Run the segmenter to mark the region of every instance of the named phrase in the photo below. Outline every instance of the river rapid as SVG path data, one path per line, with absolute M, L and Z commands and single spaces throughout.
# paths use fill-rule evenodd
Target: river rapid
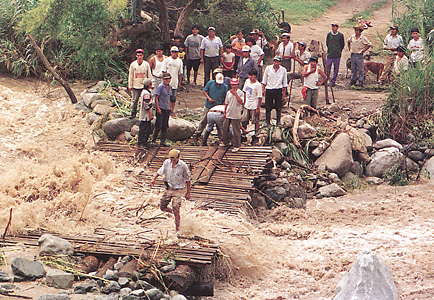
M 292 210 L 283 206 L 270 211 L 262 210 L 253 218 L 226 215 L 218 212 L 195 209 L 194 203 L 187 201 L 183 202 L 181 236 L 199 236 L 219 244 L 229 262 L 215 285 L 215 296 L 203 299 L 234 300 L 332 299 L 336 285 L 350 269 L 358 253 L 366 249 L 372 250 L 389 266 L 402 299 L 432 299 L 434 288 L 433 256 L 432 246 L 434 242 L 432 217 L 434 210 L 433 185 L 428 182 L 418 185 L 398 188 L 384 185 L 338 198 L 314 199 L 308 201 L 306 210 Z M 105 234 L 108 239 L 115 241 L 161 240 L 165 242 L 188 243 L 188 240 L 179 240 L 176 235 L 172 215 L 160 213 L 158 191 L 151 191 L 145 182 L 138 186 L 134 182 L 134 175 L 146 170 L 132 166 L 107 154 L 93 150 L 94 142 L 83 112 L 77 111 L 61 89 L 40 82 L 14 79 L 0 75 L 0 230 L 1 235 L 8 221 L 11 207 L 14 213 L 9 233 L 23 233 L 29 230 L 44 229 L 67 235 Z M 139 217 L 144 218 L 159 216 L 145 225 L 135 224 Z M 16 251 L 3 249 L 8 259 L 17 255 Z M 40 290 L 34 289 L 23 294 L 34 296 Z M 75 90 L 78 95 L 84 87 L 76 85 Z M 136 214 L 143 202 L 145 209 Z

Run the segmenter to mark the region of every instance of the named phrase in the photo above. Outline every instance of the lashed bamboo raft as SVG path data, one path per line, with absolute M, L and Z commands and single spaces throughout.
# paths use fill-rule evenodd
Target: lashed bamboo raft
M 266 162 L 267 158 L 272 151 L 272 147 L 242 147 L 239 152 L 234 153 L 224 147 L 198 146 L 176 146 L 181 152 L 181 157 L 190 167 L 192 178 L 191 200 L 196 201 L 196 207 L 206 209 L 214 209 L 223 212 L 235 214 L 248 209 L 248 193 L 253 188 L 252 181 L 255 174 L 259 172 Z M 148 150 L 137 149 L 133 146 L 122 144 L 106 142 L 98 144 L 97 150 L 106 151 L 120 158 L 129 159 L 132 163 L 145 166 L 153 173 L 159 168 L 167 157 L 171 147 L 153 147 Z M 146 184 L 150 181 L 152 174 L 138 176 L 141 184 Z M 163 183 L 159 179 L 155 187 L 163 188 Z
M 100 255 L 123 256 L 128 255 L 136 257 L 147 258 L 153 255 L 162 255 L 162 253 L 173 258 L 180 264 L 203 265 L 211 264 L 219 249 L 217 245 L 208 244 L 202 243 L 189 246 L 163 245 L 155 242 L 151 243 L 141 243 L 109 242 L 104 240 L 97 236 L 81 236 L 77 237 L 52 234 L 71 242 L 74 246 L 75 253 L 82 253 L 88 255 Z M 28 246 L 38 247 L 38 240 L 43 233 L 36 232 L 32 232 L 25 235 L 13 236 L 9 236 L 5 238 L 5 243 L 19 243 Z

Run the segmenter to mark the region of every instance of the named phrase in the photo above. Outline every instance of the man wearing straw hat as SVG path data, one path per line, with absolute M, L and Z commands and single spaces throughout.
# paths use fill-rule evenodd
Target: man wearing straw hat
M 168 159 L 166 159 L 161 167 L 150 182 L 150 187 L 154 186 L 157 177 L 164 176 L 164 182 L 166 186 L 166 189 L 160 201 L 160 209 L 165 212 L 174 213 L 176 230 L 179 231 L 180 223 L 181 219 L 180 215 L 181 201 L 184 194 L 185 188 L 187 188 L 185 194 L 185 199 L 190 200 L 191 180 L 191 173 L 186 163 L 179 158 L 181 152 L 175 148 L 169 151 Z M 172 202 L 172 208 L 167 206 Z
M 355 34 L 350 36 L 348 40 L 348 47 L 351 54 L 351 67 L 352 75 L 350 85 L 355 85 L 363 88 L 364 72 L 364 68 L 363 55 L 372 45 L 370 41 L 366 37 L 362 35 L 362 31 L 366 28 L 361 24 L 357 24 L 359 25 L 354 26 Z M 357 77 L 357 69 L 359 73 Z M 358 78 L 358 85 L 356 83 Z

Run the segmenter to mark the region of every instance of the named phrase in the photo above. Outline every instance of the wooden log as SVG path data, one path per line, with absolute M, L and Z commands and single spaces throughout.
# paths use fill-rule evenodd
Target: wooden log
M 87 255 L 79 264 L 79 270 L 84 273 L 87 274 L 91 272 L 93 272 L 97 270 L 99 265 L 99 259 L 96 257 L 91 255 Z
M 111 270 L 113 269 L 116 262 L 116 259 L 114 257 L 110 257 L 108 261 L 99 269 L 96 275 L 96 277 L 102 277 L 106 274 L 107 270 Z
M 201 184 L 208 184 L 209 181 L 216 168 L 216 162 L 221 160 L 225 154 L 227 149 L 224 147 L 220 147 L 216 151 L 207 165 L 205 170 L 203 171 L 201 176 L 202 176 L 199 180 L 200 185 Z
M 133 259 L 128 262 L 120 269 L 118 273 L 117 272 L 118 277 L 125 277 L 129 278 L 132 276 L 133 272 L 137 270 L 138 263 L 137 260 Z
M 168 288 L 183 292 L 189 288 L 192 285 L 196 278 L 196 273 L 192 268 L 187 265 L 179 265 L 176 269 L 167 273 L 162 276 Z

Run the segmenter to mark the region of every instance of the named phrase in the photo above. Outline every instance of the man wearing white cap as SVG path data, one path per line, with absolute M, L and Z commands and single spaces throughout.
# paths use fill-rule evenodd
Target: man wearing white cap
M 206 98 L 205 107 L 204 105 L 202 117 L 198 128 L 195 133 L 197 137 L 199 137 L 207 124 L 207 114 L 212 107 L 219 105 L 223 105 L 225 97 L 228 90 L 228 86 L 224 82 L 224 77 L 222 73 L 217 73 L 215 80 L 211 80 L 208 82 L 203 90 L 203 93 Z
M 250 56 L 250 52 L 251 50 L 249 46 L 245 45 L 244 47 L 243 45 L 242 52 L 243 56 L 239 61 L 237 69 L 237 76 L 239 80 L 239 87 L 242 89 L 246 80 L 247 78 L 248 80 L 250 70 L 254 69 L 258 72 L 258 66 L 255 60 L 251 57 Z
M 277 125 L 280 125 L 281 115 L 282 106 L 283 106 L 282 100 L 285 96 L 287 88 L 287 72 L 285 68 L 280 65 L 282 60 L 280 56 L 275 56 L 273 59 L 273 65 L 267 66 L 265 69 L 262 82 L 262 93 L 265 97 L 266 120 L 266 124 L 270 126 L 271 116 L 271 112 L 274 108 L 276 111 L 276 117 Z
M 165 212 L 174 213 L 176 230 L 177 232 L 179 230 L 181 218 L 180 215 L 181 201 L 186 187 L 185 199 L 190 200 L 191 180 L 191 173 L 186 163 L 178 157 L 180 156 L 180 151 L 176 149 L 169 150 L 169 158 L 165 160 L 161 168 L 157 172 L 149 184 L 151 188 L 153 187 L 158 176 L 164 176 L 164 182 L 166 186 L 166 190 L 163 195 L 160 201 L 160 209 Z M 167 206 L 172 202 L 172 208 Z
M 175 46 L 171 46 L 171 56 L 166 58 L 164 61 L 162 70 L 163 74 L 168 73 L 171 75 L 171 80 L 170 84 L 172 88 L 172 94 L 170 98 L 170 105 L 171 115 L 173 116 L 176 100 L 177 93 L 177 89 L 181 86 L 183 71 L 183 64 L 182 60 L 178 58 L 179 49 Z
M 210 75 L 211 71 L 218 67 L 220 63 L 220 58 L 223 54 L 223 45 L 221 39 L 215 35 L 215 27 L 208 27 L 208 36 L 203 39 L 200 47 L 201 61 L 204 65 L 204 87 L 210 79 Z

